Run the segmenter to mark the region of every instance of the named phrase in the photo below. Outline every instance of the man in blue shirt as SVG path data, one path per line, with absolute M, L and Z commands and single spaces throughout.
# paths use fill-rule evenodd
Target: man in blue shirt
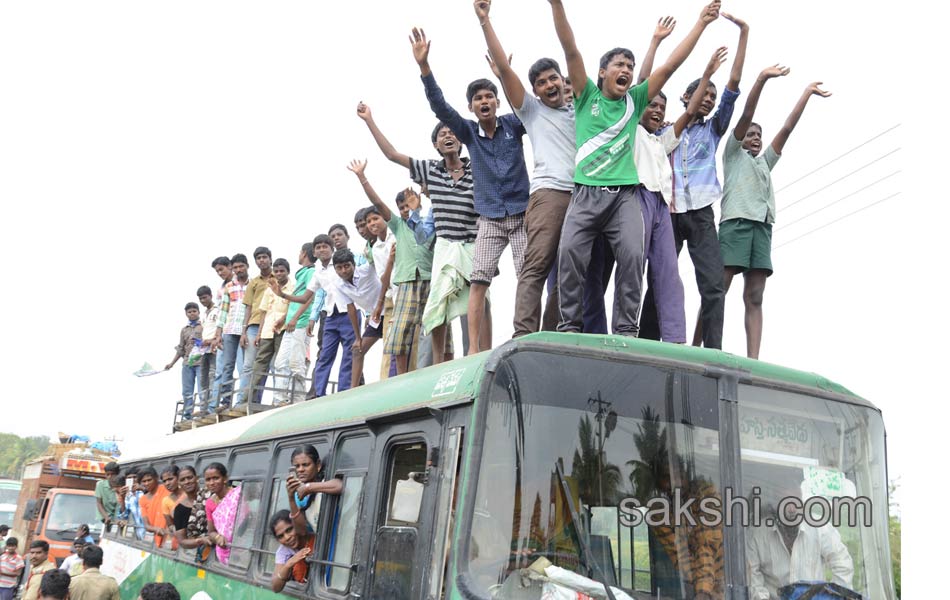
M 511 243 L 516 278 L 520 276 L 527 240 L 524 224 L 524 214 L 529 200 L 529 182 L 524 157 L 522 139 L 527 130 L 514 114 L 496 115 L 499 104 L 497 86 L 487 79 L 479 79 L 469 84 L 466 95 L 470 110 L 478 120 L 465 119 L 447 103 L 428 65 L 429 43 L 422 29 L 412 29 L 412 48 L 432 111 L 468 148 L 475 185 L 475 209 L 479 216 L 468 310 L 468 325 L 471 353 L 491 348 L 491 319 L 485 311 L 487 288 L 498 271 L 498 263 L 503 250 Z

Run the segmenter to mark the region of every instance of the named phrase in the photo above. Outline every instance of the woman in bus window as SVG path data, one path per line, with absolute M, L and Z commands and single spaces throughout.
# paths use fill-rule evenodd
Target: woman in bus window
M 343 485 L 341 479 L 333 478 L 326 482 L 326 470 L 317 450 L 313 445 L 307 444 L 296 448 L 291 455 L 292 471 L 288 476 L 286 484 L 291 511 L 290 515 L 296 527 L 298 535 L 315 532 L 319 513 L 319 502 L 316 509 L 308 511 L 319 493 L 338 495 L 342 493 Z
M 300 583 L 306 583 L 309 568 L 305 559 L 311 554 L 314 548 L 316 536 L 311 533 L 299 535 L 288 510 L 280 510 L 270 520 L 270 529 L 280 544 L 275 556 L 275 568 L 271 582 L 272 590 L 276 593 L 282 591 L 286 583 L 292 579 Z
M 193 466 L 185 466 L 178 470 L 178 502 L 172 512 L 172 521 L 175 532 L 175 539 L 182 548 L 196 548 L 202 544 L 211 545 L 205 536 L 208 534 L 208 525 L 203 525 L 199 530 L 197 517 L 193 515 L 194 508 L 198 502 L 198 475 Z M 201 502 L 201 511 L 204 515 L 204 498 Z M 193 520 L 194 522 L 194 530 L 188 529 Z M 206 518 L 203 523 L 207 523 Z
M 176 530 L 175 535 L 179 543 L 183 548 L 192 549 L 203 545 L 210 548 L 212 544 L 207 535 L 207 519 L 205 503 L 210 494 L 206 489 L 200 489 L 196 471 L 191 465 L 180 468 L 179 477 L 179 486 L 182 493 L 174 510 L 173 516 Z
M 240 486 L 230 486 L 228 478 L 226 467 L 220 463 L 215 462 L 210 464 L 204 472 L 205 484 L 211 495 L 205 503 L 207 514 L 208 539 L 215 544 L 218 561 L 222 564 L 227 565 L 230 557 L 230 545 L 234 532 L 236 519 L 240 503 Z
M 140 483 L 144 493 L 139 499 L 139 505 L 146 531 L 154 534 L 156 546 L 162 546 L 165 521 L 162 512 L 162 501 L 168 493 L 167 489 L 160 485 L 158 474 L 154 468 L 148 467 L 140 471 Z
M 174 520 L 174 508 L 182 496 L 179 480 L 180 468 L 174 465 L 170 465 L 161 471 L 161 481 L 168 493 L 163 499 L 161 505 L 165 531 L 163 534 L 167 539 L 171 539 L 171 549 L 177 549 L 177 540 L 174 536 L 175 531 Z

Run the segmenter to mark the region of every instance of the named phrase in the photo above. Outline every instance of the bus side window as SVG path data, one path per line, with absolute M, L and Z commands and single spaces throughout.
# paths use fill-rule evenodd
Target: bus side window
M 262 481 L 245 481 L 240 484 L 241 488 L 238 510 L 235 519 L 229 564 L 229 566 L 244 569 L 249 567 L 257 533 L 263 529 L 262 518 L 262 498 L 264 485 Z
M 360 517 L 362 495 L 374 439 L 360 431 L 354 435 L 348 434 L 340 438 L 327 467 L 334 476 L 343 478 L 343 492 L 338 498 L 328 497 L 324 505 L 333 511 L 325 522 L 329 530 L 328 535 L 324 537 L 323 556 L 325 560 L 342 566 L 330 566 L 323 570 L 321 577 L 312 577 L 328 589 L 344 593 L 348 593 L 351 583 L 352 571 L 347 567 L 353 563 L 356 552 L 358 526 Z
M 327 547 L 328 561 L 345 564 L 351 563 L 353 558 L 361 495 L 365 476 L 361 475 L 351 475 L 345 478 L 343 492 L 336 504 L 336 508 L 331 526 L 331 533 Z M 349 586 L 350 570 L 343 567 L 332 567 L 329 569 L 327 586 L 331 589 L 345 592 Z
M 258 540 L 265 527 L 263 520 L 264 508 L 262 504 L 264 489 L 264 478 L 269 470 L 271 453 L 269 448 L 258 448 L 238 450 L 231 455 L 232 462 L 229 474 L 233 486 L 240 486 L 241 490 L 232 530 L 231 550 L 227 566 L 242 569 L 249 568 L 253 554 L 252 549 L 257 547 Z
M 427 455 L 425 443 L 419 441 L 396 446 L 392 449 L 387 470 L 388 492 L 384 524 L 377 531 L 371 598 L 408 598 L 411 594 L 415 549 L 418 538 L 417 523 L 422 500 L 424 485 L 416 480 L 415 473 L 425 473 Z

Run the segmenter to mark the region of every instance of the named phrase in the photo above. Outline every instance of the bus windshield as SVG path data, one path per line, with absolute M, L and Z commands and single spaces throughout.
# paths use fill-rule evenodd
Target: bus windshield
M 670 498 L 675 488 L 692 497 L 717 495 L 720 488 L 717 381 L 697 374 L 683 374 L 648 366 L 614 363 L 592 358 L 521 352 L 500 365 L 490 390 L 485 439 L 469 548 L 469 573 L 477 587 L 499 598 L 511 597 L 506 588 L 514 584 L 508 575 L 543 558 L 557 568 L 558 577 L 569 578 L 574 574 L 631 592 L 639 589 L 664 598 L 680 597 L 676 591 L 688 587 L 721 596 L 723 576 L 721 527 L 704 527 L 692 540 L 704 551 L 692 553 L 669 526 L 648 527 L 634 522 L 652 497 Z
M 102 524 L 98 517 L 95 496 L 64 493 L 58 493 L 53 497 L 52 504 L 49 509 L 46 526 L 46 535 L 58 539 L 73 539 L 80 524 L 87 524 L 93 533 L 101 534 Z
M 616 598 L 723 598 L 726 592 L 723 524 L 704 517 L 702 506 L 720 506 L 726 491 L 721 480 L 718 381 L 712 377 L 659 367 L 527 351 L 514 354 L 499 365 L 489 391 L 485 435 L 468 550 L 468 576 L 483 597 L 516 599 L 528 580 L 556 597 L 572 590 L 603 597 L 603 584 L 610 585 Z M 849 406 L 837 424 L 839 433 L 851 429 L 849 439 L 861 442 L 862 452 L 848 453 L 846 440 L 838 435 L 841 462 L 811 461 L 808 465 L 835 466 L 845 479 L 857 468 L 862 474 L 853 476 L 861 493 L 879 493 L 884 475 L 862 461 L 873 460 L 866 450 L 883 446 L 883 433 L 867 427 L 875 412 Z M 857 527 L 841 536 L 854 563 L 862 565 L 862 579 L 845 582 L 864 593 L 886 588 L 872 585 L 864 574 L 887 559 L 871 552 L 883 532 Z M 757 450 L 742 442 L 744 460 L 778 460 L 758 445 Z M 758 485 L 778 490 L 775 475 L 759 470 L 754 477 Z M 831 441 L 825 428 L 808 439 Z M 835 581 L 830 571 L 814 579 Z M 798 465 L 799 481 L 808 474 Z M 802 418 L 802 427 L 814 425 Z M 815 453 L 829 448 L 816 445 Z

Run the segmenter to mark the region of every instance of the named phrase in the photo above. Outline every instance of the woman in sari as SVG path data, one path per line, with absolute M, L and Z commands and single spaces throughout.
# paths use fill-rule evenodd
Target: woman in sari
M 307 444 L 296 448 L 291 457 L 293 471 L 287 478 L 286 485 L 290 509 L 290 515 L 299 536 L 316 532 L 316 524 L 319 517 L 319 503 L 311 511 L 318 493 L 337 495 L 342 494 L 343 484 L 340 479 L 332 478 L 326 482 L 324 465 L 315 446 Z
M 168 494 L 168 490 L 159 484 L 158 474 L 154 468 L 148 467 L 139 472 L 141 485 L 145 493 L 138 500 L 146 532 L 154 533 L 155 546 L 162 546 L 166 525 L 162 509 L 162 501 Z
M 205 502 L 207 517 L 208 539 L 215 544 L 216 554 L 219 562 L 224 565 L 228 564 L 230 556 L 230 545 L 234 532 L 236 519 L 240 503 L 241 490 L 239 486 L 231 486 L 229 482 L 226 468 L 223 464 L 215 462 L 210 464 L 205 470 L 204 475 L 206 487 L 211 495 Z
M 206 515 L 204 505 L 206 494 L 204 490 L 199 491 L 199 486 L 196 470 L 191 466 L 185 466 L 180 469 L 178 478 L 180 493 L 179 499 L 173 510 L 173 522 L 177 541 L 182 547 L 190 549 L 203 545 L 211 546 L 211 542 L 207 538 Z

